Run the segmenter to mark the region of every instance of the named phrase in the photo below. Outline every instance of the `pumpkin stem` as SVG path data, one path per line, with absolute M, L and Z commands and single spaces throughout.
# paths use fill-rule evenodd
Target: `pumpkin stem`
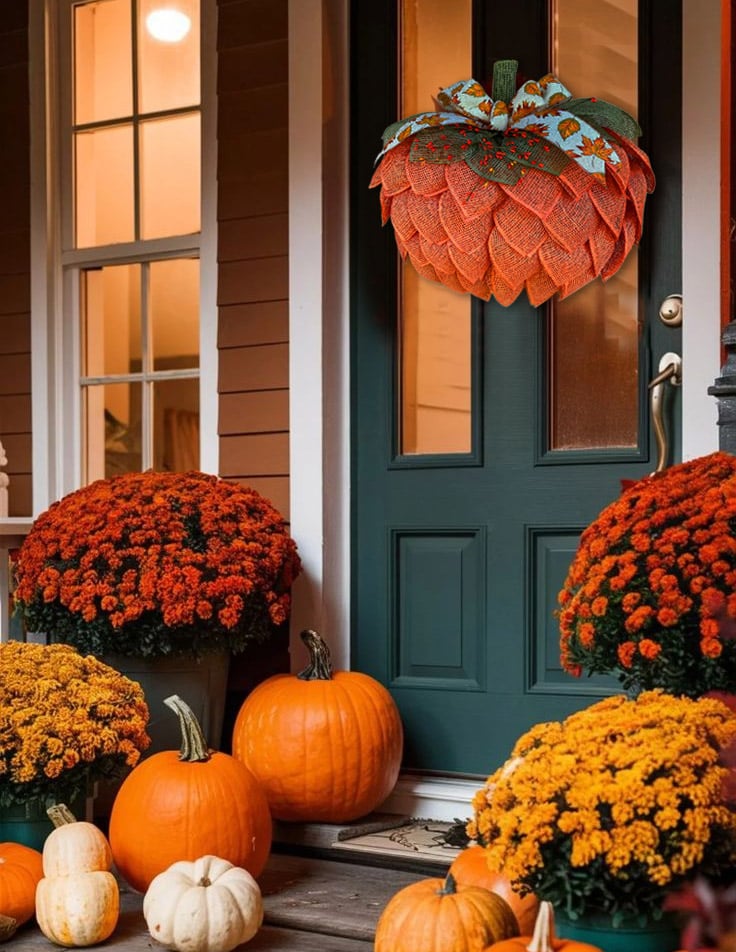
M 299 634 L 308 651 L 310 660 L 309 665 L 296 675 L 300 680 L 332 680 L 332 668 L 329 649 L 326 643 L 318 633 L 311 629 L 305 629 Z
M 208 746 L 201 727 L 191 708 L 177 695 L 173 695 L 163 700 L 165 704 L 176 713 L 179 718 L 181 733 L 181 743 L 179 759 L 186 762 L 197 762 L 208 761 L 210 757 Z
M 512 100 L 516 91 L 516 77 L 518 66 L 518 61 L 514 60 L 499 60 L 494 63 L 493 71 L 492 90 L 492 97 L 494 101 L 500 101 L 508 103 Z
M 68 824 L 77 822 L 76 818 L 66 804 L 56 804 L 49 807 L 46 812 L 55 828 Z
M 527 948 L 528 952 L 553 952 L 555 940 L 555 933 L 553 907 L 549 901 L 542 901 L 540 904 L 531 941 Z
M 14 918 L 0 914 L 0 942 L 3 942 L 11 938 L 17 930 L 17 920 Z
M 448 895 L 454 895 L 457 891 L 457 884 L 454 875 L 448 872 L 442 886 L 436 893 L 441 896 Z

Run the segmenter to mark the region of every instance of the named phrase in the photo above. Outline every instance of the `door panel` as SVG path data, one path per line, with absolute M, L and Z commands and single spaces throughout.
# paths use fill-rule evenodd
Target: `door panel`
M 445 440 L 439 415 L 431 416 L 421 440 L 417 398 L 408 416 L 403 403 L 417 392 L 408 386 L 406 325 L 402 352 L 398 257 L 390 226 L 382 231 L 377 193 L 367 188 L 383 128 L 397 118 L 397 4 L 360 0 L 353 4 L 353 218 L 351 227 L 353 359 L 353 667 L 371 673 L 389 687 L 400 707 L 406 730 L 406 768 L 484 775 L 504 760 L 518 735 L 535 722 L 559 717 L 616 688 L 607 678 L 575 680 L 561 670 L 554 608 L 580 532 L 620 490 L 621 479 L 639 478 L 652 470 L 656 452 L 649 422 L 647 384 L 663 351 L 679 350 L 678 332 L 655 319 L 660 301 L 679 289 L 679 100 L 671 91 L 679 86 L 679 8 L 664 0 L 640 2 L 640 121 L 646 133 L 640 144 L 651 156 L 659 184 L 648 202 L 639 261 L 638 309 L 623 316 L 634 327 L 633 410 L 621 425 L 622 386 L 617 340 L 597 330 L 599 282 L 592 286 L 593 316 L 583 328 L 573 306 L 559 312 L 554 334 L 550 307 L 533 309 L 523 297 L 508 308 L 453 294 L 469 312 L 470 326 L 458 329 L 462 347 L 470 346 L 470 392 L 462 398 L 471 418 L 469 444 Z M 549 70 L 545 0 L 508 5 L 475 1 L 473 20 L 474 75 L 485 82 L 496 58 L 516 58 L 525 76 L 537 78 Z M 439 307 L 425 320 L 420 306 L 409 338 L 413 343 L 428 328 L 441 340 L 454 329 Z M 579 342 L 572 358 L 565 348 L 571 336 Z M 595 95 L 598 90 L 573 88 L 573 95 Z M 451 75 L 445 85 L 465 77 Z

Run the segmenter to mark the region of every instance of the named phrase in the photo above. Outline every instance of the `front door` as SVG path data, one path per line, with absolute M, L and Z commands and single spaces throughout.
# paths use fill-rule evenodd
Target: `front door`
M 582 529 L 620 492 L 622 480 L 636 479 L 678 458 L 679 391 L 669 382 L 653 392 L 647 385 L 680 349 L 679 331 L 664 300 L 680 291 L 680 10 L 673 0 L 622 0 L 600 4 L 582 0 L 524 0 L 520 2 L 408 0 L 359 0 L 353 4 L 352 156 L 353 344 L 353 668 L 371 673 L 389 687 L 399 706 L 406 729 L 405 768 L 485 776 L 506 758 L 517 736 L 536 722 L 559 718 L 617 688 L 612 680 L 571 678 L 560 667 L 555 601 Z M 429 109 L 437 89 L 472 76 L 487 85 L 497 59 L 516 59 L 525 78 L 536 79 L 553 69 L 575 96 L 608 99 L 636 114 L 644 133 L 639 143 L 652 161 L 658 184 L 647 202 L 642 243 L 610 282 L 596 281 L 565 300 L 534 309 L 522 295 L 509 307 L 472 298 L 418 277 L 409 264 L 400 264 L 391 227 L 381 228 L 378 192 L 367 189 L 383 128 L 400 117 Z M 651 421 L 655 391 L 668 441 Z

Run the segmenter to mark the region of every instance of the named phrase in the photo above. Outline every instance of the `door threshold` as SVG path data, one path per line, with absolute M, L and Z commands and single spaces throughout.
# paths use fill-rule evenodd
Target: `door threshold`
M 424 872 L 433 875 L 442 875 L 463 847 L 451 834 L 457 825 L 447 821 L 438 821 L 391 814 L 372 814 L 352 824 L 304 823 L 290 823 L 274 822 L 274 851 L 287 854 L 306 855 L 348 863 Z

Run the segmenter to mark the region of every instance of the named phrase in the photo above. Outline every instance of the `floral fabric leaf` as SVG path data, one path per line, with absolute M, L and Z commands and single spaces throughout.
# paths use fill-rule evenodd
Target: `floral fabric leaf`
M 479 147 L 479 137 L 484 134 L 472 130 L 449 126 L 440 133 L 436 130 L 424 130 L 416 134 L 412 140 L 409 157 L 411 162 L 428 162 L 436 164 L 447 164 L 458 161 L 465 160 L 477 152 Z M 490 138 L 489 134 L 485 133 L 486 137 Z
M 606 130 L 610 130 L 627 139 L 635 140 L 641 136 L 642 131 L 639 125 L 633 117 L 622 109 L 609 102 L 591 98 L 570 98 L 558 104 L 561 108 L 586 121 L 601 133 Z
M 469 126 L 474 129 L 478 125 L 465 116 L 449 112 L 425 112 L 393 124 L 384 131 L 383 140 L 384 147 L 377 157 L 376 161 L 380 160 L 386 153 L 408 139 L 409 137 L 430 129 L 447 126 Z
M 551 113 L 531 113 L 514 121 L 514 128 L 519 129 L 531 127 L 549 142 L 569 155 L 589 173 L 601 176 L 605 176 L 606 162 L 617 167 L 620 163 L 619 156 L 609 141 L 602 137 L 596 128 L 568 111 L 554 109 Z

